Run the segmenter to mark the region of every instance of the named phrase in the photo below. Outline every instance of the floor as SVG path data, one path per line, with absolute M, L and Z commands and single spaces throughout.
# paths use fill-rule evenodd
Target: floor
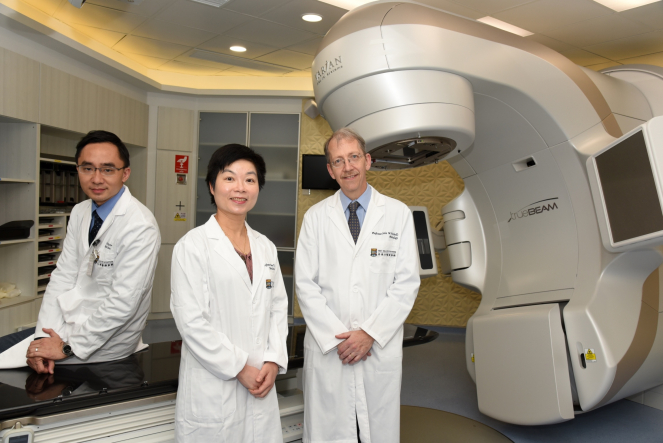
M 454 413 L 480 422 L 496 430 L 517 443 L 532 442 L 599 442 L 604 443 L 631 442 L 646 443 L 663 441 L 663 411 L 627 400 L 622 400 L 599 409 L 578 416 L 574 419 L 561 424 L 531 427 L 512 425 L 494 420 L 480 413 L 478 409 L 475 385 L 465 369 L 464 351 L 465 329 L 443 328 L 431 328 L 440 332 L 440 337 L 431 343 L 404 349 L 401 404 L 429 408 Z

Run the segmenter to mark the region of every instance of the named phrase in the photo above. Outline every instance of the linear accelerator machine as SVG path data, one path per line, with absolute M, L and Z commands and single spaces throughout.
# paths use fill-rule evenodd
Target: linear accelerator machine
M 467 324 L 466 357 L 468 371 L 476 383 L 479 408 L 484 414 L 509 423 L 535 425 L 556 423 L 663 383 L 663 335 L 658 270 L 662 262 L 663 116 L 663 82 L 663 68 L 641 65 L 621 66 L 598 73 L 578 66 L 545 46 L 477 22 L 414 3 L 377 2 L 355 9 L 344 16 L 324 37 L 313 64 L 314 88 L 318 109 L 334 130 L 348 125 L 364 137 L 377 170 L 412 168 L 448 160 L 465 182 L 464 192 L 443 208 L 445 248 L 454 282 L 483 294 L 481 304 Z

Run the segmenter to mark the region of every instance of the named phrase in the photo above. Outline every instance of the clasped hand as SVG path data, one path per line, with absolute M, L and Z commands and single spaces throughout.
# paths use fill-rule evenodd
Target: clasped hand
M 43 328 L 42 330 L 51 336 L 37 339 L 31 342 L 26 353 L 27 361 L 28 366 L 40 374 L 54 374 L 54 362 L 66 358 L 62 351 L 62 346 L 63 342 L 58 334 L 50 328 Z
M 335 336 L 338 339 L 343 339 L 344 341 L 337 346 L 337 352 L 343 364 L 350 364 L 352 365 L 371 356 L 370 350 L 374 342 L 373 338 L 363 330 L 356 330 L 343 333 Z
M 237 375 L 237 378 L 243 386 L 245 386 L 254 397 L 258 398 L 262 398 L 266 396 L 274 385 L 276 377 L 278 373 L 278 365 L 273 362 L 265 362 L 263 366 L 260 370 L 247 364 Z

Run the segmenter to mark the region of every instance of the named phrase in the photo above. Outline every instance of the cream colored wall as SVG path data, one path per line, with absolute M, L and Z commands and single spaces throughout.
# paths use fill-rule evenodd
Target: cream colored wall
M 368 172 L 368 182 L 381 193 L 399 200 L 408 205 L 426 206 L 429 211 L 432 227 L 441 220 L 441 208 L 460 194 L 464 188 L 463 181 L 447 162 L 420 168 L 391 172 Z M 454 284 L 449 276 L 439 276 L 423 280 L 416 302 L 407 322 L 416 324 L 458 327 L 465 327 L 469 318 L 477 309 L 481 299 L 481 295 Z M 302 113 L 301 123 L 300 154 L 324 154 L 324 142 L 333 133 L 328 124 L 320 115 L 314 120 Z M 297 233 L 298 235 L 305 212 L 316 203 L 333 194 L 333 191 L 321 191 L 311 190 L 310 195 L 300 191 L 298 198 L 298 212 Z M 295 301 L 295 317 L 302 317 L 301 310 Z M 301 182 L 301 160 L 300 162 L 300 184 Z

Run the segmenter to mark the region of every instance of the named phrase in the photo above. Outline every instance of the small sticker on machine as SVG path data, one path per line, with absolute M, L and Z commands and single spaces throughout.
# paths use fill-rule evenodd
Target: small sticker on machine
M 186 212 L 176 212 L 175 214 L 174 221 L 186 221 Z
M 594 351 L 594 349 L 585 349 L 585 359 L 587 362 L 591 362 L 596 363 L 597 359 L 596 360 L 596 355 Z

